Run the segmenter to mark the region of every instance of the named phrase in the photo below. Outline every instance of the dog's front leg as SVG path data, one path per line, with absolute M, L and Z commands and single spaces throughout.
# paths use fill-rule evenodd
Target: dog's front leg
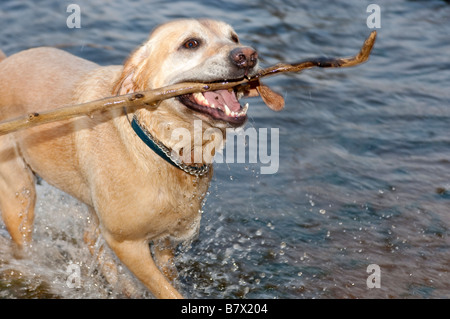
M 172 286 L 155 264 L 150 251 L 148 242 L 145 240 L 116 240 L 111 234 L 104 233 L 103 235 L 108 244 L 118 257 L 138 279 L 142 281 L 155 297 L 162 299 L 174 299 L 183 298 L 179 292 Z
M 171 281 L 175 280 L 178 276 L 178 273 L 173 261 L 174 257 L 174 248 L 171 243 L 169 239 L 165 239 L 160 242 L 153 245 L 153 255 L 156 263 L 159 268 L 167 278 Z

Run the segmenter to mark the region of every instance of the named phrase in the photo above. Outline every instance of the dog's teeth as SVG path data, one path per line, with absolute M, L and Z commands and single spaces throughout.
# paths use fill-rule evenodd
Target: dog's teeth
M 209 103 L 202 93 L 193 93 L 193 95 L 195 99 L 198 103 L 198 104 L 202 105 L 209 106 Z
M 246 103 L 240 113 L 241 115 L 245 115 L 247 113 L 249 106 L 249 105 L 250 104 Z
M 213 104 L 209 107 L 214 108 L 215 108 L 215 104 Z
M 230 116 L 231 112 L 228 106 L 225 104 L 224 106 L 225 112 L 227 116 Z

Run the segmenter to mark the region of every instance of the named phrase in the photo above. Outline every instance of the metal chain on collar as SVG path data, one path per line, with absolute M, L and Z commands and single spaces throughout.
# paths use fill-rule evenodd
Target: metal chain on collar
M 203 164 L 202 166 L 198 166 L 188 165 L 184 163 L 178 158 L 173 155 L 171 150 L 163 144 L 158 140 L 154 138 L 150 132 L 139 122 L 136 115 L 134 114 L 133 119 L 142 130 L 149 139 L 169 158 L 178 168 L 187 173 L 191 175 L 199 177 L 203 176 L 209 172 L 211 164 Z

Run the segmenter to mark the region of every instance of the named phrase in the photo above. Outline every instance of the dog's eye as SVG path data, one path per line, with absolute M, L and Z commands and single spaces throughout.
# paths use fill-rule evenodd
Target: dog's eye
M 239 43 L 239 39 L 237 35 L 235 34 L 231 34 L 231 40 L 236 43 Z
M 196 48 L 200 45 L 200 41 L 196 39 L 190 39 L 186 41 L 183 45 L 184 48 L 188 49 L 192 49 Z

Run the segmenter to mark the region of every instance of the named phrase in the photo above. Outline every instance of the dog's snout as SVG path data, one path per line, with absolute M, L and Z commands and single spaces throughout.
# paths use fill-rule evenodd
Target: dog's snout
M 241 47 L 233 49 L 230 53 L 230 58 L 233 63 L 239 68 L 244 69 L 249 69 L 254 67 L 257 63 L 258 59 L 258 55 L 256 51 L 252 48 L 248 47 Z

